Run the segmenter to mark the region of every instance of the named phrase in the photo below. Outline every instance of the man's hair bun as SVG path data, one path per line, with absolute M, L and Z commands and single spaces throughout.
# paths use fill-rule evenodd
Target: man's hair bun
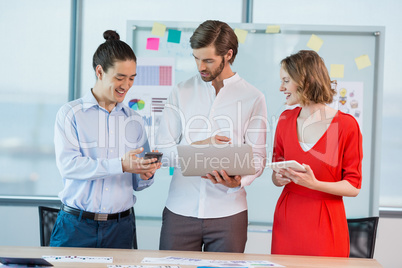
M 119 34 L 115 31 L 111 30 L 108 30 L 103 33 L 104 40 L 105 39 L 107 41 L 116 40 L 120 40 L 120 38 Z

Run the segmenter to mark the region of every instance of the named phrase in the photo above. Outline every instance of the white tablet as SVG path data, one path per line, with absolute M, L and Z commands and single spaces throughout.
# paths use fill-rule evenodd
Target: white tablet
M 294 160 L 290 160 L 288 161 L 283 161 L 279 162 L 267 163 L 267 166 L 274 170 L 274 171 L 279 172 L 279 169 L 282 169 L 291 168 L 296 171 L 302 172 L 306 172 L 306 170 L 301 164 Z
M 225 170 L 229 176 L 240 175 L 252 175 L 256 173 L 253 158 L 252 148 L 249 144 L 235 145 L 231 144 L 215 145 L 210 144 L 208 145 L 177 145 L 179 161 L 182 173 L 185 176 L 203 176 L 216 170 L 218 171 Z

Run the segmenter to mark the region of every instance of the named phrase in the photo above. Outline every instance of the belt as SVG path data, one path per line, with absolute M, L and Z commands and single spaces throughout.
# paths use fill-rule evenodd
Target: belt
M 78 209 L 67 206 L 63 204 L 61 206 L 61 210 L 72 215 L 79 216 L 82 212 L 82 218 L 89 219 L 97 221 L 104 221 L 116 219 L 121 218 L 128 216 L 132 213 L 133 213 L 133 208 L 131 208 L 125 211 L 118 213 L 109 214 L 103 213 L 95 213 L 83 211 Z

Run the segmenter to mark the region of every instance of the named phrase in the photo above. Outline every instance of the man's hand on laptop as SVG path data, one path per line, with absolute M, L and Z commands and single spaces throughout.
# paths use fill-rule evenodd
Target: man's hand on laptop
M 231 188 L 235 188 L 241 186 L 241 177 L 240 175 L 230 176 L 223 170 L 219 173 L 219 172 L 215 170 L 212 174 L 207 174 L 206 176 L 202 176 L 202 178 L 209 179 L 212 183 L 217 184 L 221 184 L 227 187 Z
M 204 140 L 193 142 L 192 145 L 197 145 L 214 144 L 222 144 L 231 143 L 231 139 L 230 138 L 225 136 L 224 136 L 217 135 L 210 137 Z

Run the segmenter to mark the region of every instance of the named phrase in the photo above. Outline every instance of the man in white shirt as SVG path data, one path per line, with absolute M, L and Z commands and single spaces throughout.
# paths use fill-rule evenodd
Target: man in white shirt
M 190 42 L 199 73 L 188 80 L 180 83 L 173 89 L 165 107 L 163 118 L 156 139 L 157 149 L 164 153 L 164 163 L 175 167 L 164 212 L 160 241 L 160 250 L 182 250 L 224 252 L 244 252 L 247 235 L 247 204 L 245 187 L 262 174 L 265 165 L 266 147 L 267 112 L 265 98 L 262 93 L 230 69 L 238 49 L 238 40 L 232 28 L 224 22 L 208 20 L 201 24 L 192 35 Z M 219 170 L 201 177 L 184 177 L 177 163 L 177 144 L 219 144 L 221 143 L 248 144 L 253 146 L 254 160 L 256 164 L 256 174 L 244 176 L 228 176 L 225 171 Z

